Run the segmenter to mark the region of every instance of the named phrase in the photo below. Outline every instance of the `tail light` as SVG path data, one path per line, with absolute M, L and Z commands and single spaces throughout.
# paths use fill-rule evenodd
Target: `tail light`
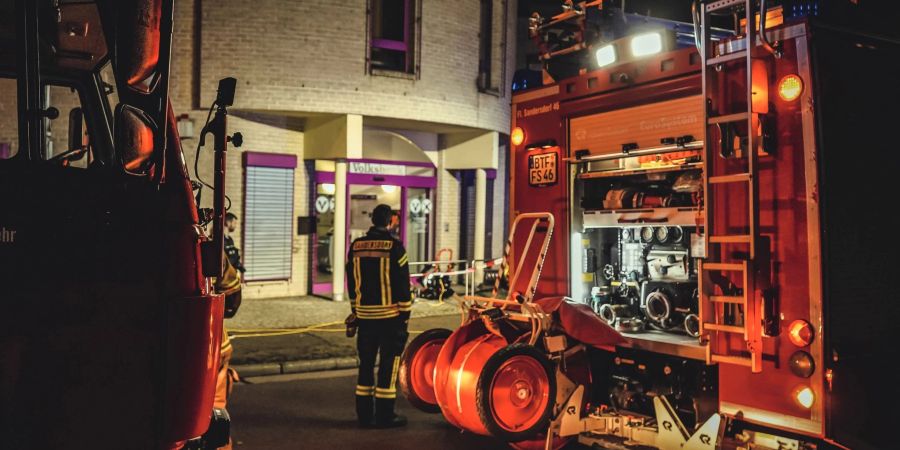
M 791 342 L 798 347 L 806 347 L 814 340 L 814 331 L 811 325 L 806 320 L 794 320 L 789 326 L 789 330 L 788 337 Z

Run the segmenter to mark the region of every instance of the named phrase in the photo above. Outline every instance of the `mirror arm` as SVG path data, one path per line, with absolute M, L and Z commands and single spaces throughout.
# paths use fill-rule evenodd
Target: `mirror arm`
M 214 163 L 213 200 L 213 231 L 211 240 L 203 243 L 203 267 L 204 275 L 210 277 L 222 277 L 224 270 L 224 233 L 226 161 L 227 141 L 227 110 L 225 106 L 218 105 L 213 119 L 203 133 L 210 132 L 213 136 Z

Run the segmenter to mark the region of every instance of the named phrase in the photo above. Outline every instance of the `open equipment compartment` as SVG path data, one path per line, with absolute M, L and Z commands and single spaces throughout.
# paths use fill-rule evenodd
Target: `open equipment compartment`
M 705 359 L 705 351 L 699 337 L 697 257 L 703 256 L 702 238 L 697 237 L 703 223 L 702 207 L 702 102 L 698 96 L 689 95 L 569 118 L 570 150 L 575 156 L 570 162 L 572 242 L 570 250 L 572 257 L 570 289 L 574 298 L 591 306 L 593 310 L 628 339 L 628 347 L 699 360 Z

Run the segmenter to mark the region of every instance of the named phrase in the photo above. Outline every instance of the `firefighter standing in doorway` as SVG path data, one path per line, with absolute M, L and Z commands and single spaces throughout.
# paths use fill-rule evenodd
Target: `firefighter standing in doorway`
M 358 328 L 357 346 L 360 360 L 356 398 L 356 409 L 360 427 L 386 428 L 404 426 L 407 421 L 405 417 L 395 414 L 394 407 L 397 394 L 397 378 L 401 353 L 408 337 L 408 324 L 411 308 L 408 256 L 401 242 L 390 235 L 388 228 L 393 213 L 389 206 L 382 204 L 376 207 L 371 215 L 373 224 L 366 235 L 354 241 L 348 254 L 346 269 L 352 312 L 347 322 L 349 329 Z M 377 380 L 374 373 L 376 355 L 380 355 Z

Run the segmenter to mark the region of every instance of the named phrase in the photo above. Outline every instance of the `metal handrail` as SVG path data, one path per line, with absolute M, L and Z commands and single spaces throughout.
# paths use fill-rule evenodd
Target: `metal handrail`
M 624 153 L 615 153 L 600 155 L 588 156 L 580 158 L 566 158 L 565 161 L 571 164 L 577 164 L 596 161 L 602 161 L 615 160 L 633 157 L 643 156 L 666 153 L 671 153 L 681 151 L 698 150 L 704 148 L 704 141 L 693 141 L 680 145 L 676 144 L 642 149 L 638 149 Z

